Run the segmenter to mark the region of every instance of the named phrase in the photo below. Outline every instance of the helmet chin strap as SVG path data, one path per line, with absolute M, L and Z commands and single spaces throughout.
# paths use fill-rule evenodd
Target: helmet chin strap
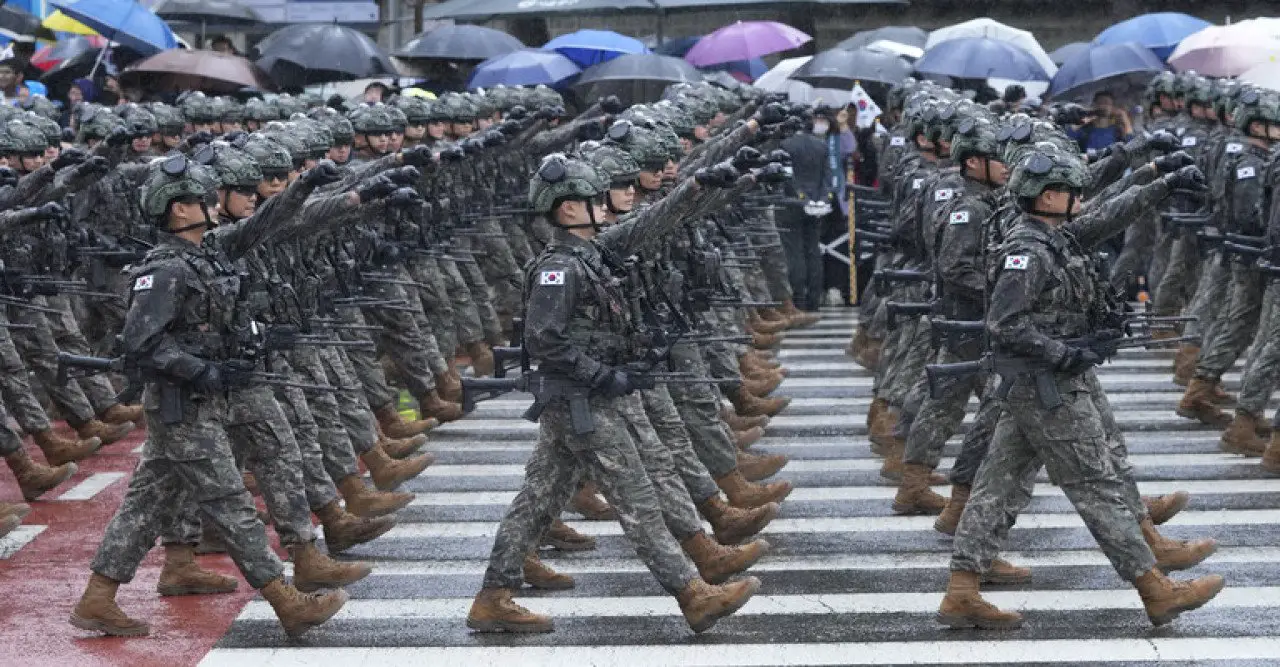
M 589 200 L 577 200 L 585 202 L 586 206 L 588 218 L 590 222 L 570 225 L 558 223 L 555 224 L 564 229 L 570 229 L 591 228 L 598 233 L 602 230 L 602 226 L 596 218 L 594 214 L 594 207 Z M 608 201 L 607 194 L 606 201 Z
M 189 225 L 175 229 L 171 229 L 169 233 L 178 234 L 200 228 L 212 228 L 217 226 L 215 222 L 211 219 L 206 203 L 202 200 L 200 203 L 200 208 L 204 219 Z
M 1065 222 L 1071 222 L 1074 218 L 1073 210 L 1078 196 L 1075 190 L 1069 190 L 1066 211 L 1061 213 L 1057 212 L 1047 212 L 1036 209 L 1032 209 L 1031 213 L 1037 216 L 1054 219 L 1061 219 Z

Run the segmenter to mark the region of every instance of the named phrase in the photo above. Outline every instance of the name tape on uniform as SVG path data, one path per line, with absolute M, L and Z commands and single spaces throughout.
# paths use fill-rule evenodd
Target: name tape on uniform
M 541 272 L 540 285 L 565 285 L 565 275 L 563 271 L 546 271 Z
M 1029 263 L 1029 257 L 1024 255 L 1008 255 L 1005 259 L 1004 269 L 1021 270 L 1026 270 Z

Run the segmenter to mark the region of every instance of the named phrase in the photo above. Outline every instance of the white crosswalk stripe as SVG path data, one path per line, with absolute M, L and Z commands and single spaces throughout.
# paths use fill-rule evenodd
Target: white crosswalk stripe
M 1229 586 L 1215 601 L 1175 622 L 1172 633 L 1152 634 L 1137 593 L 1115 574 L 1059 488 L 1043 482 L 1009 537 L 1005 558 L 1033 569 L 1033 584 L 986 590 L 990 602 L 1027 613 L 1026 627 L 1008 633 L 952 632 L 939 627 L 933 618 L 946 583 L 951 541 L 932 530 L 933 517 L 895 517 L 888 508 L 895 489 L 877 478 L 881 461 L 869 452 L 864 431 L 872 377 L 842 355 L 855 323 L 852 311 L 833 310 L 817 326 L 786 338 L 780 356 L 792 372 L 778 392 L 796 397 L 756 448 L 789 455 L 793 461 L 779 474 L 798 485 L 766 532 L 774 551 L 751 570 L 764 582 L 759 594 L 737 614 L 693 641 L 674 600 L 663 594 L 613 522 L 567 521 L 601 543 L 594 552 L 546 552 L 545 560 L 579 582 L 572 592 L 520 594 L 520 604 L 556 619 L 555 634 L 518 637 L 471 634 L 463 621 L 483 575 L 498 520 L 519 487 L 537 427 L 519 417 L 530 401 L 516 394 L 481 404 L 469 418 L 436 429 L 427 445 L 441 460 L 403 488 L 416 494 L 396 528 L 376 541 L 350 550 L 350 557 L 374 561 L 375 574 L 349 589 L 352 599 L 337 616 L 299 645 L 286 641 L 265 601 L 253 600 L 202 664 L 207 667 L 413 664 L 450 665 L 576 665 L 1013 664 L 1164 664 L 1169 663 L 1276 664 L 1280 643 L 1280 477 L 1268 476 L 1253 460 L 1220 452 L 1217 435 L 1175 415 L 1173 408 L 1182 390 L 1170 383 L 1171 352 L 1132 350 L 1100 369 L 1144 494 L 1157 495 L 1181 489 L 1193 493 L 1192 505 L 1161 529 L 1175 538 L 1216 537 L 1220 551 L 1186 575 L 1220 572 Z M 947 447 L 941 468 L 949 466 L 958 447 L 958 436 Z M 1239 383 L 1238 369 L 1226 377 L 1229 389 Z

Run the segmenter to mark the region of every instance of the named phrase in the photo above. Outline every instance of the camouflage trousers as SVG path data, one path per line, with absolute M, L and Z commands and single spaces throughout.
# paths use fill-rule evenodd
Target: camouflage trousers
M 1202 267 L 1198 241 L 1194 235 L 1184 232 L 1177 235 L 1171 247 L 1169 264 L 1154 294 L 1153 305 L 1156 315 L 1177 315 L 1188 301 L 1194 297 L 1194 290 L 1198 287 L 1199 275 Z
M 930 340 L 930 327 L 927 318 L 921 317 L 916 319 L 913 326 L 904 326 L 904 337 L 900 340 L 894 366 L 886 376 L 881 395 L 893 406 L 898 407 L 905 406 L 910 391 L 923 377 L 924 369 L 932 348 Z M 917 400 L 922 400 L 922 394 L 917 391 Z
M 521 268 L 521 275 L 523 278 L 523 267 L 535 258 L 537 254 L 533 249 L 530 242 L 529 234 L 521 220 L 511 220 L 504 226 L 504 230 L 507 235 L 508 242 L 517 266 Z
M 49 318 L 60 317 L 31 309 L 9 306 L 9 321 L 15 324 L 24 325 L 31 328 L 12 331 L 12 340 L 27 369 L 34 373 L 49 397 L 73 427 L 78 427 L 94 419 L 97 413 L 77 379 L 63 385 L 57 382 L 57 355 L 59 351 Z M 45 297 L 36 297 L 31 300 L 32 305 L 46 308 L 51 307 Z
M 478 226 L 486 236 L 473 242 L 474 246 L 479 246 L 481 250 L 480 265 L 486 281 L 490 287 L 495 311 L 504 328 L 509 326 L 512 318 L 521 315 L 523 308 L 524 277 L 520 266 L 516 261 L 505 233 L 505 225 L 494 219 L 480 221 Z
M 1158 291 L 1160 283 L 1164 277 L 1169 267 L 1175 235 L 1174 233 L 1161 231 L 1158 235 L 1151 256 L 1147 274 L 1147 283 L 1149 292 L 1153 294 Z
M 2 402 L 0 402 L 0 457 L 6 457 L 23 449 L 24 445 L 21 436 L 8 426 L 9 416 Z
M 701 520 L 678 470 L 672 453 L 652 424 L 647 414 L 645 402 L 639 393 L 634 393 L 616 401 L 618 412 L 623 419 L 658 500 L 665 524 L 672 535 L 679 543 L 702 531 Z
M 476 307 L 485 341 L 491 345 L 499 345 L 505 342 L 500 321 L 493 303 L 493 297 L 490 286 L 486 280 L 479 262 L 482 258 L 478 256 L 469 256 L 458 262 L 458 269 Z M 454 242 L 460 252 L 480 252 L 472 239 L 460 238 Z
M 1202 347 L 1194 375 L 1198 378 L 1216 381 L 1230 368 L 1245 350 L 1252 339 L 1258 326 L 1262 307 L 1263 294 L 1267 281 L 1265 275 L 1244 264 L 1232 263 L 1231 284 L 1229 294 L 1229 305 L 1220 314 L 1221 320 L 1213 334 L 1212 340 L 1207 348 Z
M 678 411 L 666 385 L 659 384 L 654 389 L 641 392 L 644 410 L 652 427 L 669 452 L 676 471 L 681 478 L 689 496 L 696 506 L 720 492 L 714 479 L 695 451 L 691 437 Z
M 566 402 L 553 399 L 540 416 L 539 440 L 526 466 L 524 482 L 500 524 L 484 577 L 484 588 L 519 588 L 523 579 L 523 560 L 555 518 L 554 510 L 564 506 L 577 487 L 581 475 L 596 482 L 602 494 L 616 510 L 624 533 L 663 589 L 673 596 L 700 575 L 665 524 L 659 501 L 642 462 L 624 416 L 612 402 L 594 396 L 589 399 L 595 429 L 587 435 L 575 435 Z
M 48 430 L 51 426 L 47 414 L 30 384 L 26 366 L 11 337 L 9 328 L 0 326 L 0 391 L 15 420 L 24 431 L 31 433 Z M 0 308 L 0 324 L 8 324 L 8 318 L 4 310 Z
M 1257 417 L 1261 417 L 1280 377 L 1280 280 L 1269 278 L 1264 295 L 1264 314 L 1257 332 L 1255 349 L 1250 362 L 1245 367 L 1236 408 Z
M 337 393 L 317 392 L 307 395 L 312 414 L 317 420 L 318 435 L 325 468 L 332 480 L 339 481 L 359 472 L 357 456 L 373 449 L 377 442 L 376 419 L 358 392 L 342 391 Z M 293 356 L 294 368 L 310 382 L 337 387 L 357 386 L 354 371 L 344 351 L 336 348 L 318 348 L 314 357 Z
M 131 287 L 128 276 L 122 272 L 108 272 L 105 284 L 93 289 L 121 295 L 122 299 L 111 299 L 87 297 L 82 300 L 84 307 L 84 317 L 80 319 L 83 331 L 95 355 L 105 357 L 114 357 L 117 345 L 116 336 L 122 331 L 127 310 L 127 296 Z
M 1112 267 L 1111 284 L 1113 291 L 1126 294 L 1134 284 L 1138 275 L 1147 274 L 1147 270 L 1152 261 L 1151 252 L 1156 245 L 1158 233 L 1158 216 L 1154 213 L 1142 215 L 1126 228 L 1124 244 Z
M 963 421 L 966 406 L 971 396 L 980 395 L 987 383 L 986 374 L 975 374 L 970 376 L 941 379 L 940 393 L 936 398 L 926 391 L 924 399 L 915 415 L 906 439 L 906 446 L 903 458 L 904 463 L 925 465 L 934 470 L 939 464 L 944 446 L 948 439 L 957 432 Z M 958 354 L 944 345 L 937 353 L 934 363 L 943 364 L 974 360 L 980 354 Z
M 436 257 L 421 255 L 410 258 L 406 265 L 410 278 L 420 286 L 413 288 L 407 288 L 406 292 L 412 300 L 416 296 L 416 302 L 420 307 L 420 312 L 414 314 L 418 319 L 419 328 L 429 331 L 435 337 L 439 351 L 446 362 L 452 362 L 458 346 L 457 327 L 455 323 L 456 316 L 444 277 Z
M 94 572 L 125 584 L 132 580 L 140 563 L 162 533 L 171 530 L 184 508 L 195 505 L 201 518 L 226 542 L 228 553 L 250 585 L 258 589 L 283 575 L 283 566 L 269 546 L 265 528 L 258 518 L 252 497 L 245 488 L 221 419 L 226 403 L 215 401 L 187 406 L 182 423 L 165 425 L 151 404 L 146 413 L 149 441 L 141 459 L 132 476 L 125 497 L 110 522 L 90 567 Z
M 71 299 L 63 294 L 46 297 L 49 306 L 59 311 L 59 315 L 47 315 L 46 318 L 50 326 L 53 340 L 59 351 L 82 356 L 90 356 L 95 352 L 84 334 L 79 322 L 74 314 Z M 117 393 L 108 375 L 102 374 L 78 379 L 77 382 L 88 399 L 96 414 L 101 414 L 111 407 L 117 404 L 116 397 Z
M 1083 391 L 1076 382 L 1062 395 L 1063 405 L 1051 410 L 1043 408 L 1034 388 L 1021 381 L 1009 394 L 995 431 L 990 451 L 979 471 L 954 539 L 951 570 L 981 572 L 988 571 L 1019 511 L 1027 506 L 1036 474 L 1043 462 L 1051 480 L 1062 489 L 1119 575 L 1131 582 L 1155 566 L 1155 560 L 1141 533 L 1139 524 L 1145 515 L 1141 499 L 1137 494 L 1122 438 L 1108 437 L 1104 416 L 1091 393 L 1097 378 Z
M 336 487 L 325 466 L 319 431 L 319 426 L 304 390 L 296 387 L 275 388 L 275 397 L 289 425 L 301 459 L 302 478 L 307 502 L 312 512 L 316 511 L 338 499 Z M 292 381 L 302 384 L 320 384 L 292 366 L 284 355 L 276 355 L 273 365 L 273 371 L 287 373 Z
M 460 263 L 448 258 L 441 257 L 436 259 L 454 315 L 455 335 L 456 345 L 465 345 L 486 340 L 478 308 L 464 279 L 459 268 Z
M 992 376 L 987 378 L 975 417 L 964 437 L 961 447 L 948 476 L 952 484 L 971 486 L 989 450 L 996 426 L 1003 410 L 1002 403 L 994 396 L 998 380 Z
M 1231 273 L 1230 264 L 1223 265 L 1220 251 L 1213 251 L 1204 258 L 1196 290 L 1187 310 L 1188 315 L 1195 317 L 1196 321 L 1187 323 L 1183 330 L 1186 335 L 1199 337 L 1201 349 L 1208 346 L 1217 325 L 1218 315 L 1227 297 Z
M 700 345 L 711 377 L 724 378 L 718 385 L 721 391 L 728 393 L 735 392 L 742 382 L 739 356 L 745 352 L 744 346 L 726 342 L 718 342 L 707 345 Z M 706 325 L 699 325 L 700 330 L 707 331 L 716 336 L 730 336 L 743 335 L 745 322 L 744 311 L 731 308 L 713 308 L 705 319 Z
M 737 466 L 737 449 L 729 430 L 720 417 L 721 398 L 714 387 L 706 384 L 668 384 L 668 391 L 687 430 L 697 456 L 713 477 L 717 479 L 733 471 Z M 672 349 L 671 356 L 675 371 L 689 373 L 696 377 L 707 377 L 710 372 L 697 345 L 679 343 Z

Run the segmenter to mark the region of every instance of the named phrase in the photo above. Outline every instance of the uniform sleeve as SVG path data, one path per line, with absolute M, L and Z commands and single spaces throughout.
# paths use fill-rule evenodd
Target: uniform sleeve
M 1035 302 L 1048 283 L 1052 259 L 1043 247 L 1012 248 L 994 258 L 1002 267 L 991 296 L 986 322 L 987 329 L 995 346 L 1017 355 L 1056 364 L 1065 352 L 1065 344 L 1042 333 L 1031 320 Z
M 1163 179 L 1158 179 L 1144 186 L 1131 188 L 1115 197 L 1111 197 L 1064 225 L 1064 229 L 1072 234 L 1084 249 L 1091 251 L 1111 237 L 1122 231 L 1141 216 L 1152 209 L 1169 194 L 1169 188 Z
M 1266 166 L 1257 156 L 1249 155 L 1239 160 L 1232 171 L 1228 171 L 1224 175 L 1228 182 L 1230 212 L 1227 219 L 1234 225 L 1233 231 L 1242 234 L 1254 236 L 1262 234 L 1264 227 L 1261 208 L 1263 189 L 1263 180 Z
M 964 299 L 980 304 L 987 287 L 987 280 L 979 263 L 982 240 L 982 231 L 994 212 L 987 203 L 976 197 L 968 197 L 945 209 L 939 222 L 942 226 L 941 241 L 937 250 L 937 270 L 944 284 L 944 290 Z
M 623 257 L 635 254 L 648 245 L 665 243 L 672 232 L 697 208 L 702 190 L 691 180 L 685 180 L 670 193 L 654 204 L 628 220 L 606 228 L 597 238 L 597 242 Z
M 590 384 L 601 370 L 601 363 L 587 356 L 571 342 L 569 335 L 570 322 L 576 307 L 578 289 L 586 288 L 582 276 L 577 274 L 571 262 L 561 259 L 543 262 L 531 276 L 525 315 L 524 338 L 525 347 L 530 357 L 537 360 L 540 368 L 567 375 L 585 384 Z
M 47 187 L 53 183 L 55 174 L 51 166 L 46 165 L 21 177 L 15 187 L 8 205 L 15 206 L 30 206 Z
M 191 289 L 188 285 L 189 271 L 182 262 L 176 261 L 160 264 L 137 274 L 131 286 L 130 305 L 121 334 L 126 359 L 137 365 L 183 381 L 192 380 L 204 370 L 206 362 L 180 349 L 170 330 L 180 317 L 181 307 Z
M 750 125 L 744 124 L 712 142 L 709 142 L 699 156 L 682 164 L 678 173 L 680 177 L 689 177 L 699 168 L 716 163 L 731 156 L 741 147 L 747 144 L 755 134 Z

